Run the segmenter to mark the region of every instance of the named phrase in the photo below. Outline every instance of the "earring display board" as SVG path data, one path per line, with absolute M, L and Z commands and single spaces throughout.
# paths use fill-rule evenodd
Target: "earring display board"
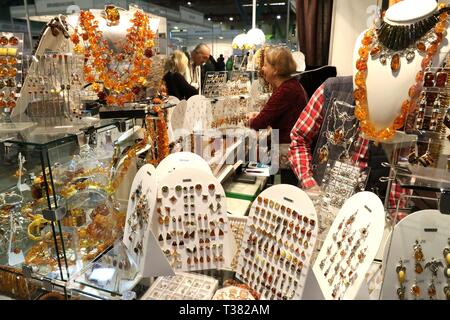
M 250 102 L 251 102 L 249 97 L 229 97 L 231 98 L 217 100 L 216 102 L 212 101 L 212 114 L 213 120 L 211 124 L 211 128 L 234 127 L 238 127 L 236 126 L 244 127 L 244 122 L 246 118 L 246 114 L 251 111 L 250 108 Z
M 157 186 L 156 170 L 152 165 L 146 164 L 138 171 L 132 184 L 128 204 L 126 220 L 123 239 L 124 244 L 129 251 L 132 258 L 135 260 L 141 271 L 147 270 L 145 266 L 147 258 L 149 236 L 151 233 L 151 217 L 150 213 L 154 212 L 155 204 L 156 200 Z
M 385 253 L 386 266 L 382 290 L 381 298 L 392 300 L 427 300 L 431 299 L 450 300 L 450 216 L 442 214 L 436 210 L 422 210 L 409 215 L 403 219 L 395 226 L 389 248 Z
M 221 72 L 207 72 L 206 74 L 205 83 L 203 87 L 203 95 L 208 98 L 218 97 L 223 95 L 223 91 L 226 81 L 227 77 L 227 73 L 228 72 L 225 71 Z
M 187 105 L 187 100 L 183 100 L 176 104 L 177 105 L 170 110 L 172 110 L 169 114 L 169 120 L 168 122 L 171 126 L 172 130 L 174 134 L 174 139 L 177 139 L 178 137 L 176 133 L 177 130 L 181 130 L 182 129 L 187 131 L 185 132 L 189 132 L 184 127 L 184 119 L 186 115 Z
M 178 271 L 190 271 L 210 269 L 229 269 L 235 250 L 235 243 L 228 220 L 225 193 L 223 188 L 214 176 L 202 170 L 195 168 L 180 168 L 168 174 L 159 182 L 156 211 L 152 219 L 152 229 L 165 255 L 172 267 Z
M 212 121 L 211 106 L 210 100 L 204 97 L 199 95 L 195 95 L 187 100 L 187 106 L 184 119 L 182 128 L 191 132 L 196 130 L 209 129 Z
M 355 299 L 365 279 L 365 275 L 369 269 L 379 249 L 382 239 L 385 221 L 384 207 L 380 199 L 374 194 L 370 192 L 361 192 L 348 199 L 343 205 L 330 229 L 320 252 L 313 267 L 313 271 L 324 296 L 328 300 L 335 300 L 340 299 L 351 300 Z
M 198 155 L 194 153 L 188 152 L 177 152 L 169 155 L 161 161 L 156 169 L 156 172 L 159 180 L 163 179 L 165 175 L 170 173 L 177 169 L 189 167 L 190 168 L 195 168 L 204 171 L 209 174 L 213 174 L 207 162 L 203 158 Z
M 214 293 L 218 287 L 218 280 L 208 276 L 182 272 L 178 272 L 173 276 L 159 277 L 141 299 L 142 300 L 209 300 L 213 297 Z
M 0 35 L 0 87 L 2 91 L 0 95 L 0 108 L 1 112 L 0 115 L 5 115 L 8 117 L 16 106 L 17 99 L 20 95 L 19 91 L 22 85 L 23 46 L 23 33 L 6 33 L 2 32 Z
M 243 238 L 237 271 L 237 277 L 256 291 L 260 293 L 262 299 L 301 299 L 309 268 L 310 260 L 317 237 L 317 218 L 313 203 L 305 192 L 296 187 L 289 185 L 280 184 L 269 188 L 260 194 L 252 204 Z

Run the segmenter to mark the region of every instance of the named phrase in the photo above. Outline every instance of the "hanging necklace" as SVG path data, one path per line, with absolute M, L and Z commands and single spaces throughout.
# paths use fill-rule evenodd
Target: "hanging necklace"
M 127 102 L 132 102 L 141 91 L 141 88 L 146 86 L 148 77 L 151 70 L 151 60 L 154 35 L 149 26 L 149 17 L 143 11 L 137 10 L 131 20 L 132 25 L 127 31 L 126 41 L 120 53 L 114 54 L 108 43 L 103 37 L 103 33 L 98 28 L 98 21 L 94 21 L 94 15 L 89 11 L 80 11 L 80 27 L 83 32 L 79 35 L 77 26 L 71 39 L 75 46 L 73 51 L 85 55 L 85 65 L 83 69 L 86 81 L 92 84 L 92 88 L 98 95 L 101 100 L 106 100 L 107 105 L 122 105 Z M 108 24 L 113 25 L 120 17 L 112 8 L 107 9 Z M 123 68 L 124 62 L 128 62 L 128 67 Z M 104 84 L 102 88 L 99 83 Z
M 443 34 L 447 27 L 448 8 L 443 4 L 439 4 L 438 20 L 433 29 L 434 39 L 424 51 L 425 54 L 421 63 L 421 70 L 416 74 L 415 83 L 409 89 L 408 94 L 408 98 L 402 102 L 401 108 L 401 112 L 389 127 L 378 130 L 375 127 L 369 120 L 366 81 L 368 69 L 367 63 L 369 52 L 374 51 L 380 43 L 376 39 L 376 31 L 374 27 L 368 30 L 361 41 L 362 46 L 359 49 L 359 58 L 356 63 L 357 72 L 354 79 L 356 87 L 354 91 L 355 105 L 355 115 L 360 122 L 361 129 L 368 138 L 376 141 L 380 141 L 389 139 L 395 134 L 395 130 L 402 128 L 408 112 L 412 112 L 416 109 L 416 105 L 421 89 L 421 85 L 424 78 L 424 70 L 431 64 L 433 57 L 438 51 L 444 36 Z M 400 67 L 400 57 L 397 53 L 393 55 L 391 63 L 391 69 L 396 72 Z M 409 37 L 410 40 L 416 37 Z
M 319 150 L 318 158 L 320 164 L 327 162 L 329 158 L 330 150 L 331 146 L 342 148 L 343 150 L 337 158 L 340 159 L 344 156 L 348 156 L 348 153 L 353 143 L 358 132 L 356 129 L 358 123 L 354 117 L 350 115 L 345 111 L 339 111 L 338 103 L 349 109 L 353 109 L 353 106 L 343 101 L 333 100 L 327 122 L 326 131 L 322 134 L 325 136 L 326 140 L 323 146 Z M 352 123 L 350 122 L 354 122 L 352 126 L 346 129 L 346 123 L 347 127 Z

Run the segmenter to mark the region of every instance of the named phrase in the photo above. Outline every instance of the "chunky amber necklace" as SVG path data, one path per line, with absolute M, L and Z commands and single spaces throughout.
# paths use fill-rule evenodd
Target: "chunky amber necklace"
M 414 112 L 416 108 L 418 98 L 421 90 L 425 70 L 431 64 L 433 57 L 437 52 L 443 38 L 443 34 L 447 27 L 447 22 L 448 12 L 442 12 L 434 28 L 435 38 L 427 48 L 423 48 L 423 51 L 418 51 L 425 54 L 421 64 L 421 70 L 417 73 L 414 84 L 409 88 L 408 95 L 409 98 L 402 102 L 401 112 L 396 118 L 390 127 L 377 130 L 369 120 L 368 115 L 368 109 L 366 79 L 368 71 L 367 62 L 369 56 L 369 52 L 376 50 L 377 46 L 374 42 L 375 32 L 375 28 L 369 29 L 364 35 L 358 52 L 359 58 L 356 63 L 357 72 L 354 79 L 356 86 L 354 92 L 354 96 L 356 105 L 355 110 L 355 115 L 360 122 L 360 128 L 368 138 L 377 141 L 389 140 L 395 134 L 396 130 L 402 128 L 408 112 Z M 391 68 L 394 70 L 399 68 L 399 57 L 391 62 Z M 446 4 L 440 4 L 440 10 Z
M 126 41 L 122 47 L 121 52 L 114 55 L 113 51 L 109 47 L 108 43 L 102 36 L 102 32 L 98 30 L 98 21 L 94 21 L 94 15 L 89 11 L 80 11 L 79 25 L 83 32 L 81 38 L 83 41 L 83 46 L 80 42 L 80 36 L 77 27 L 71 37 L 72 42 L 75 43 L 74 52 L 85 55 L 85 60 L 84 73 L 86 82 L 93 83 L 92 88 L 98 95 L 100 99 L 105 100 L 108 105 L 122 105 L 127 102 L 135 101 L 137 95 L 146 84 L 151 68 L 151 60 L 154 34 L 149 28 L 149 19 L 146 14 L 139 10 L 134 13 L 134 17 L 130 20 L 133 24 L 127 31 Z M 125 69 L 121 67 L 125 61 L 129 61 L 129 67 Z M 103 83 L 103 89 L 100 84 Z

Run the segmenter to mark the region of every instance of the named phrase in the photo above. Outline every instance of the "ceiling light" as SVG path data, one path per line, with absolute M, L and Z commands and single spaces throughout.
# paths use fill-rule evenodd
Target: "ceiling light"
M 282 18 L 280 17 L 282 16 L 278 15 L 275 17 L 279 20 Z
M 209 16 L 207 20 L 210 21 L 211 21 L 211 18 Z
M 187 2 L 187 5 L 190 6 L 193 4 L 191 2 Z
M 232 21 L 235 19 L 233 17 L 229 17 L 229 20 Z
M 203 40 L 203 37 L 200 37 L 197 39 L 202 40 Z
M 219 40 L 220 38 L 221 40 L 225 38 L 223 36 L 219 36 Z
M 277 3 L 271 3 L 268 5 L 273 6 L 284 6 L 287 4 L 284 2 L 279 2 Z
M 178 30 L 179 29 L 178 26 L 174 26 L 174 29 Z

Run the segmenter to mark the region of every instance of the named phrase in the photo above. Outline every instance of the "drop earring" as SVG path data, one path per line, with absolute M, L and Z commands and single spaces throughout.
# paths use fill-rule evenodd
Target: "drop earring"
M 419 274 L 420 274 L 423 272 L 423 268 L 421 264 L 419 263 L 422 261 L 424 261 L 424 257 L 421 246 L 418 240 L 416 240 L 413 248 L 414 250 L 415 266 L 415 272 Z

